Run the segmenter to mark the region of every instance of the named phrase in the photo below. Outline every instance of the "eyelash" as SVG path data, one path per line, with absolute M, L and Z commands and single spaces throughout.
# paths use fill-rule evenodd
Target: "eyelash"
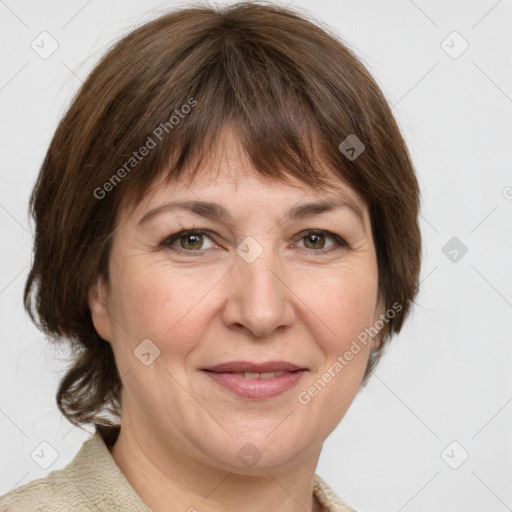
M 167 237 L 161 244 L 161 246 L 173 250 L 187 254 L 188 256 L 195 257 L 201 256 L 207 250 L 189 250 L 179 247 L 173 247 L 173 243 L 177 241 L 182 237 L 186 235 L 199 235 L 206 236 L 214 241 L 211 232 L 204 230 L 198 229 L 196 230 L 184 230 Z M 343 248 L 349 248 L 348 244 L 342 238 L 335 234 L 325 230 L 318 230 L 312 229 L 300 233 L 297 240 L 301 240 L 310 235 L 323 235 L 332 238 L 337 244 L 328 249 L 310 249 L 306 248 L 306 250 L 313 253 L 317 256 L 328 254 Z

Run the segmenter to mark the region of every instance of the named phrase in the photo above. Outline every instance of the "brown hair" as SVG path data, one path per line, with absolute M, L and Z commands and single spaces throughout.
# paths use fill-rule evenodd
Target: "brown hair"
M 56 396 L 59 409 L 74 424 L 112 425 L 112 421 L 102 413 L 120 415 L 121 381 L 110 344 L 97 335 L 88 306 L 88 292 L 99 275 L 108 279 L 108 256 L 115 220 L 120 204 L 128 198 L 136 204 L 164 171 L 169 179 L 177 179 L 185 168 L 197 169 L 203 157 L 210 154 L 220 129 L 228 123 L 233 125 L 255 169 L 264 176 L 286 180 L 286 173 L 317 189 L 326 188 L 326 172 L 318 169 L 315 153 L 346 183 L 358 192 L 368 205 L 377 255 L 379 276 L 378 289 L 386 309 L 397 303 L 402 307 L 382 328 L 382 342 L 400 331 L 417 291 L 420 266 L 419 190 L 408 150 L 381 90 L 354 53 L 326 28 L 284 7 L 245 1 L 225 7 L 193 7 L 169 13 L 139 27 L 114 45 L 91 72 L 57 127 L 30 199 L 30 209 L 36 225 L 33 265 L 25 287 L 24 305 L 34 322 L 50 337 L 71 343 L 73 363 L 61 382 Z M 355 135 L 366 147 L 356 159 L 338 149 L 347 137 Z M 364 381 L 381 356 L 382 349 L 369 361 Z

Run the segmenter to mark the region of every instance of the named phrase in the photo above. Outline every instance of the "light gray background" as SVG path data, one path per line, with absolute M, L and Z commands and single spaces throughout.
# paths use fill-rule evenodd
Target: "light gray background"
M 424 244 L 421 293 L 403 332 L 396 338 L 372 381 L 361 391 L 341 424 L 326 442 L 317 472 L 352 506 L 366 512 L 473 511 L 499 512 L 512 509 L 512 371 L 512 271 L 512 164 L 512 4 L 511 0 L 457 1 L 395 0 L 382 1 L 296 0 L 291 5 L 309 10 L 317 19 L 332 26 L 356 52 L 374 75 L 391 104 L 411 151 L 422 192 L 421 224 Z M 2 161 L 0 183 L 0 350 L 0 494 L 67 465 L 89 434 L 71 426 L 57 411 L 54 396 L 65 367 L 65 351 L 55 353 L 29 320 L 22 307 L 22 291 L 31 261 L 32 229 L 27 216 L 27 200 L 55 127 L 80 84 L 108 46 L 134 27 L 168 9 L 188 2 L 117 0 L 30 1 L 0 0 L 1 77 L 0 88 Z M 49 32 L 60 46 L 47 60 L 40 57 L 30 46 L 43 30 Z M 455 236 L 468 248 L 468 253 L 452 262 L 441 250 Z M 50 467 L 42 469 L 30 455 L 35 451 L 51 462 L 51 448 L 41 442 L 49 443 L 59 455 Z M 464 42 L 451 32 L 457 31 L 470 47 L 455 59 Z M 461 463 L 466 452 L 470 455 L 457 470 L 451 467 Z

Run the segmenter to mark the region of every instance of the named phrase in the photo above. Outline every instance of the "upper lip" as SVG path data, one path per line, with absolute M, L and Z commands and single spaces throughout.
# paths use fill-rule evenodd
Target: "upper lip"
M 271 361 L 263 363 L 254 363 L 243 361 L 232 361 L 205 368 L 204 370 L 220 373 L 226 373 L 230 372 L 235 373 L 248 372 L 261 373 L 283 371 L 291 372 L 299 370 L 303 370 L 307 369 L 285 361 Z

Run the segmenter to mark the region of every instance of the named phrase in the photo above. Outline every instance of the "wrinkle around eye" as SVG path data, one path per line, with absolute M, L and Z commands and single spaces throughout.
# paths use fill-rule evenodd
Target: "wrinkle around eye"
M 200 229 L 185 229 L 174 233 L 162 240 L 158 246 L 161 249 L 168 249 L 178 254 L 196 257 L 216 249 L 221 249 L 224 247 L 216 241 L 216 235 L 208 230 Z M 330 254 L 342 250 L 350 250 L 350 245 L 342 236 L 324 229 L 312 228 L 298 233 L 291 242 L 293 249 L 297 249 L 300 253 L 317 257 Z M 183 237 L 192 236 L 200 237 L 204 240 L 210 240 L 210 246 L 204 246 L 204 242 L 199 248 L 189 248 L 181 246 Z M 315 248 L 305 246 L 305 239 L 313 236 L 322 237 L 327 240 L 327 247 L 319 247 Z M 302 242 L 302 246 L 298 245 Z

